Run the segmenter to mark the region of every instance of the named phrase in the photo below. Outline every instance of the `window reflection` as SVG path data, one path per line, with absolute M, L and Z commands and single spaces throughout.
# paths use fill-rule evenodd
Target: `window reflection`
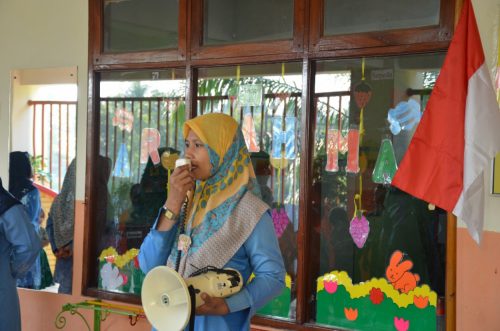
M 159 209 L 166 199 L 168 192 L 167 186 L 169 173 L 173 168 L 162 162 L 166 155 L 178 155 L 182 141 L 181 129 L 185 119 L 185 105 L 184 101 L 185 85 L 184 70 L 176 69 L 158 71 L 109 72 L 102 75 L 100 86 L 100 109 L 99 154 L 95 161 L 93 180 L 96 194 L 95 205 L 95 241 L 98 264 L 98 287 L 105 290 L 140 295 L 140 287 L 144 276 L 140 270 L 137 260 L 138 249 L 154 222 Z
M 286 287 L 281 294 L 258 311 L 258 314 L 294 320 L 295 316 L 297 262 L 297 235 L 298 227 L 299 195 L 300 129 L 301 99 L 301 65 L 296 63 L 276 64 L 200 69 L 197 111 L 199 115 L 211 112 L 219 112 L 231 115 L 240 123 L 251 157 L 252 162 L 263 200 L 271 207 L 272 217 L 286 269 Z
M 317 323 L 346 328 L 393 328 L 394 320 L 381 317 L 388 311 L 409 321 L 418 329 L 435 329 L 437 298 L 444 296 L 445 245 L 446 213 L 438 209 L 430 209 L 428 204 L 390 186 L 395 167 L 406 150 L 425 106 L 428 93 L 432 88 L 443 58 L 442 54 L 318 62 L 315 96 L 316 120 L 312 192 L 314 234 L 317 240 L 315 268 L 317 290 L 315 313 Z M 400 309 L 397 305 L 403 287 L 398 286 L 401 281 L 388 270 L 392 256 L 397 250 L 403 253 L 395 264 L 400 272 L 415 280 L 410 296 L 419 296 L 412 305 L 417 305 L 424 317 L 417 322 L 415 316 Z M 400 130 L 394 130 L 387 118 L 389 111 L 400 124 Z M 330 78 L 327 90 L 323 83 Z M 355 136 L 356 145 L 350 141 Z M 424 306 L 420 300 L 428 300 Z M 378 304 L 385 300 L 384 306 Z M 346 89 L 346 77 L 349 82 Z

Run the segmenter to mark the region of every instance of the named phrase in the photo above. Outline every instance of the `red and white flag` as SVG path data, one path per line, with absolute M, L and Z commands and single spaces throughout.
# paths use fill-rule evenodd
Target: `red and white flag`
M 476 242 L 480 242 L 483 228 L 484 200 L 484 171 L 491 168 L 492 157 L 500 150 L 500 114 L 490 74 L 486 65 L 483 50 L 471 1 L 466 0 L 463 5 L 463 9 L 441 71 L 431 95 L 424 114 L 394 177 L 392 184 L 405 192 L 453 213 L 465 222 L 471 235 Z

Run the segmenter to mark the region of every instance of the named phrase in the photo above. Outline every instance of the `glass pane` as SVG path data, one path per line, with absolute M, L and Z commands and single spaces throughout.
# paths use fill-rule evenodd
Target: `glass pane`
M 301 65 L 296 63 L 241 66 L 238 76 L 236 67 L 200 69 L 197 111 L 198 115 L 214 112 L 224 113 L 233 116 L 241 125 L 264 201 L 272 208 L 272 216 L 287 271 L 286 287 L 281 294 L 257 312 L 263 315 L 295 320 L 295 314 L 297 259 L 297 239 L 299 207 L 300 139 L 301 89 Z
M 324 35 L 334 35 L 366 32 L 419 27 L 434 25 L 439 24 L 440 6 L 440 0 L 424 0 L 420 1 L 406 0 L 399 0 L 395 1 L 385 0 L 325 0 L 324 21 Z
M 267 41 L 270 40 L 291 39 L 293 32 L 293 0 L 255 0 L 251 1 L 243 0 L 204 0 L 204 34 L 203 45 L 210 45 L 235 44 L 233 43 Z
M 319 62 L 317 67 L 315 92 L 316 118 L 312 194 L 314 229 L 313 234 L 317 259 L 314 263 L 316 298 L 315 311 L 316 323 L 343 328 L 365 330 L 389 330 L 407 323 L 417 330 L 436 330 L 437 323 L 442 323 L 441 306 L 444 295 L 444 284 L 446 233 L 446 214 L 443 210 L 433 209 L 424 202 L 390 186 L 390 182 L 416 128 L 443 61 L 443 54 L 359 59 Z M 400 275 L 391 271 L 392 266 Z
M 135 294 L 139 295 L 144 276 L 138 267 L 135 257 L 142 242 L 155 220 L 159 209 L 166 200 L 168 174 L 171 169 L 161 160 L 168 154 L 178 153 L 183 143 L 181 132 L 185 117 L 185 70 L 167 70 L 163 71 L 150 71 L 103 73 L 100 85 L 100 128 L 99 132 L 100 151 L 95 164 L 96 211 L 94 217 L 96 229 L 97 256 L 94 261 L 99 260 L 98 287 L 105 290 Z
M 104 14 L 103 18 L 104 28 L 104 52 L 120 52 L 153 50 L 171 48 L 177 48 L 178 42 L 178 16 L 179 8 L 178 1 L 170 0 L 130 0 L 124 1 L 108 0 L 104 0 Z

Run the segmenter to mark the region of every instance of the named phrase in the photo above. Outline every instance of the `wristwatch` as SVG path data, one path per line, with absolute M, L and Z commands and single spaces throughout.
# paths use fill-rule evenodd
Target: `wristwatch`
M 169 220 L 174 221 L 176 220 L 178 215 L 165 206 L 162 206 L 162 208 L 164 212 L 164 216 Z

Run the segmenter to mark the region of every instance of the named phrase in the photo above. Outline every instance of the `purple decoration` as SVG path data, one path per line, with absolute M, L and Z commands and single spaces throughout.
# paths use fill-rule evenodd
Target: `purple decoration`
M 359 216 L 361 217 L 354 216 L 350 223 L 349 231 L 352 237 L 354 242 L 358 248 L 363 248 L 368 236 L 370 229 L 369 222 L 364 215 Z
M 284 232 L 286 228 L 290 222 L 288 217 L 284 208 L 278 209 L 273 208 L 272 211 L 272 218 L 274 225 L 275 231 L 278 238 L 280 238 Z

